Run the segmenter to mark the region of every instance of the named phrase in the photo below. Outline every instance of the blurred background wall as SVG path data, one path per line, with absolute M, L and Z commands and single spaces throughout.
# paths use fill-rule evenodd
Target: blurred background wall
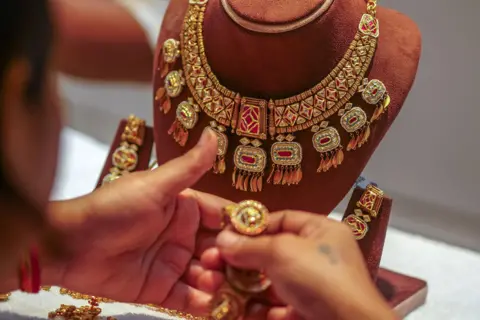
M 480 105 L 477 101 L 480 90 L 480 68 L 477 60 L 480 55 L 480 40 L 477 16 L 480 11 L 480 0 L 382 0 L 380 4 L 400 11 L 410 16 L 419 26 L 423 35 L 423 53 L 415 85 L 400 115 L 364 172 L 367 177 L 379 183 L 394 199 L 394 212 L 392 224 L 399 228 L 474 249 L 480 250 L 480 192 L 477 188 L 480 178 Z M 116 85 L 86 82 L 62 77 L 61 85 L 64 99 L 68 107 L 70 126 L 88 134 L 105 143 L 109 144 L 120 118 L 124 117 L 133 112 L 151 122 L 152 106 L 151 87 L 147 85 Z M 338 209 L 343 210 L 343 202 Z

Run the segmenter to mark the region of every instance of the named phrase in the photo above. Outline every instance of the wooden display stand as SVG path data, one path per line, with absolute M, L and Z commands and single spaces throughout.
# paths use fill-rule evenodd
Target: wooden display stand
M 404 317 L 425 303 L 428 289 L 425 281 L 384 269 L 379 267 L 392 206 L 392 199 L 385 197 L 377 218 L 373 220 L 369 223 L 369 230 L 365 238 L 359 241 L 359 245 L 367 263 L 368 268 L 379 289 L 390 304 L 398 313 L 402 317 Z M 153 136 L 153 129 L 147 126 L 146 130 L 144 143 L 138 153 L 138 163 L 136 171 L 148 170 L 154 141 Z M 126 120 L 122 120 L 119 125 L 99 180 L 97 187 L 101 186 L 102 181 L 104 176 L 108 174 L 109 170 L 112 166 L 112 155 L 120 143 L 120 137 L 126 125 Z M 357 202 L 360 198 L 364 190 L 362 187 L 356 187 L 354 191 L 344 214 L 345 217 L 353 213 Z

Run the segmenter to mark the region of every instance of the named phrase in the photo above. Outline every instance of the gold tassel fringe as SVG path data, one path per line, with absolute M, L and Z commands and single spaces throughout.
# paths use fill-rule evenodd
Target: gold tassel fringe
M 181 123 L 177 120 L 175 120 L 168 131 L 168 134 L 173 136 L 174 140 L 181 146 L 185 146 L 186 142 L 187 142 L 189 133 L 188 132 Z
M 299 184 L 303 177 L 303 173 L 300 166 L 281 166 L 273 164 L 268 178 L 266 183 L 272 183 L 275 185 L 295 185 Z
M 342 164 L 344 159 L 344 153 L 342 147 L 340 147 L 332 151 L 326 152 L 321 154 L 321 161 L 317 170 L 318 173 L 325 172 L 329 171 L 332 167 L 336 168 Z
M 232 177 L 232 184 L 237 190 L 246 191 L 257 192 L 261 192 L 263 188 L 263 173 L 255 173 L 242 170 L 235 168 Z

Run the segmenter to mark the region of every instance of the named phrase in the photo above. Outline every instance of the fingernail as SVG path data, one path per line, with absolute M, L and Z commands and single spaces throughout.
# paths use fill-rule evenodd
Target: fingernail
M 213 134 L 212 130 L 208 127 L 203 131 L 203 132 L 200 139 L 197 145 L 202 147 L 209 143 L 209 141 L 210 139 Z
M 240 236 L 233 232 L 226 230 L 228 231 L 222 231 L 218 236 L 216 241 L 217 245 L 217 246 L 225 248 L 235 245 L 240 239 Z

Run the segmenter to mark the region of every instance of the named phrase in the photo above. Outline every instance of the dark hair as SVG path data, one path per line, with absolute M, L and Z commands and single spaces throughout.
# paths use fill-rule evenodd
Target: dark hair
M 47 80 L 50 53 L 53 42 L 53 24 L 50 13 L 49 0 L 0 0 L 0 98 L 4 95 L 6 75 L 14 59 L 26 59 L 29 69 L 28 81 L 24 90 L 25 107 L 33 108 L 41 108 Z M 29 203 L 9 179 L 6 173 L 5 159 L 0 139 L 0 197 L 4 206 L 0 214 L 0 219 L 2 220 L 2 228 L 9 228 L 8 224 L 3 224 L 4 220 L 13 223 L 24 220 L 36 225 L 43 230 L 46 224 L 40 209 Z M 5 108 L 20 107 L 3 105 L 3 97 L 0 101 L 0 125 L 2 124 Z M 0 126 L 0 132 L 4 133 Z
M 14 58 L 25 58 L 29 62 L 31 70 L 29 82 L 26 88 L 25 98 L 29 102 L 35 104 L 40 100 L 45 82 L 47 63 L 53 40 L 53 26 L 49 10 L 48 0 L 1 0 L 0 9 L 0 41 L 2 41 L 0 52 L 0 74 L 2 81 L 9 65 Z M 0 87 L 4 87 L 2 82 Z

